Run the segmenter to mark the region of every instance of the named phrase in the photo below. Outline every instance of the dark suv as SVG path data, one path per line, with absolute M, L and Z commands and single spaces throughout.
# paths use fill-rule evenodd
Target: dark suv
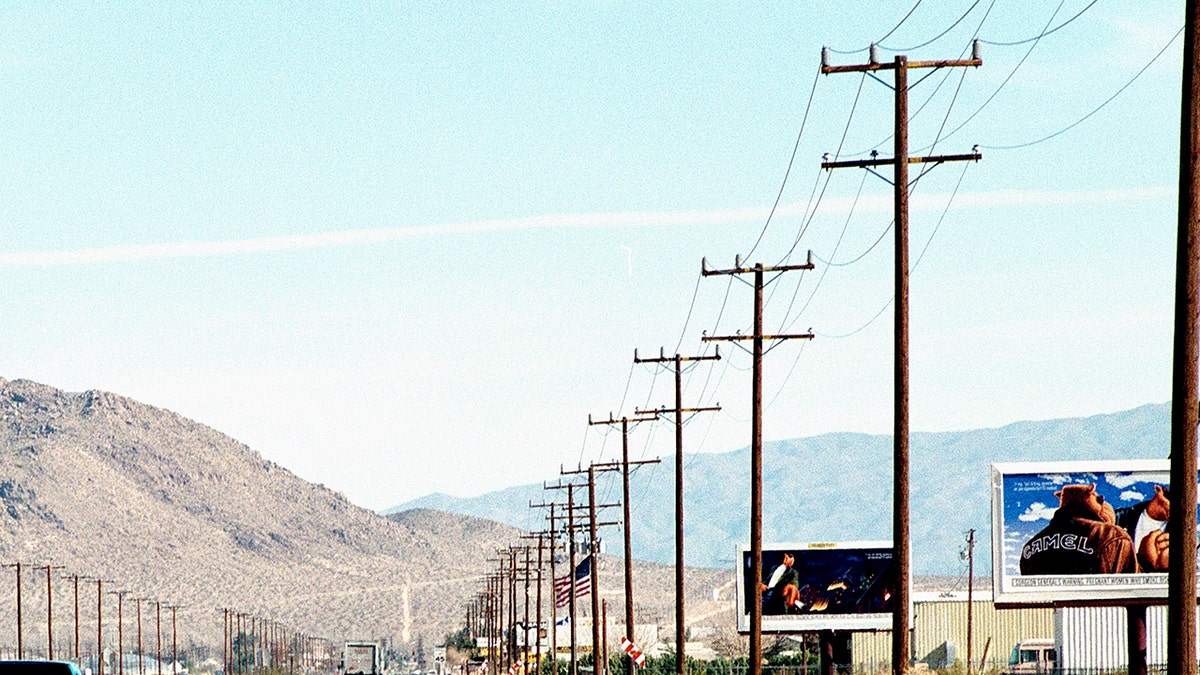
M 61 661 L 28 660 L 0 660 L 0 675 L 82 675 L 75 663 Z

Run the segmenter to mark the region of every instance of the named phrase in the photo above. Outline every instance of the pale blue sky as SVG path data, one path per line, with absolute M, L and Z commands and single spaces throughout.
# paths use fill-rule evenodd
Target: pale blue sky
M 1042 138 L 1082 118 L 1134 78 L 1183 26 L 1182 4 L 1007 0 L 900 2 L 724 3 L 107 3 L 9 6 L 0 11 L 0 207 L 6 235 L 0 245 L 0 377 L 32 379 L 69 390 L 106 389 L 179 412 L 245 442 L 268 458 L 369 508 L 383 508 L 436 490 L 462 495 L 554 477 L 560 465 L 611 457 L 620 440 L 586 427 L 587 417 L 670 403 L 669 379 L 632 365 L 633 351 L 699 353 L 701 331 L 727 333 L 750 326 L 750 289 L 718 278 L 698 280 L 701 256 L 720 268 L 751 252 L 781 185 L 811 95 L 811 107 L 779 209 L 750 261 L 780 262 L 803 229 L 796 254 L 854 264 L 785 275 L 766 308 L 768 330 L 816 331 L 818 340 L 781 345 L 767 359 L 765 436 L 770 440 L 833 431 L 891 432 L 891 309 L 870 322 L 891 298 L 891 236 L 871 250 L 890 222 L 890 185 L 855 169 L 821 174 L 822 153 L 858 156 L 874 147 L 890 155 L 891 90 L 857 74 L 816 77 L 822 45 L 851 51 L 884 37 L 884 47 L 915 47 L 967 16 L 938 42 L 906 52 L 912 60 L 961 57 L 973 33 L 991 43 L 1023 40 L 1087 11 L 1037 44 L 983 46 L 983 68 L 935 72 L 911 91 L 913 151 L 943 135 L 935 151 L 960 154 L 982 144 L 981 164 L 940 166 L 913 189 L 913 258 L 929 244 L 912 280 L 912 425 L 915 430 L 949 430 L 1112 411 L 1169 399 L 1181 44 L 1178 40 L 1111 104 L 1062 136 L 1022 149 L 995 149 Z M 688 404 L 726 407 L 688 425 L 689 451 L 727 451 L 749 442 L 749 359 L 724 347 L 729 359 L 688 379 Z M 666 427 L 634 437 L 639 457 L 674 450 Z M 862 63 L 862 53 L 832 55 L 835 63 Z M 813 218 L 804 217 L 812 195 L 825 189 Z

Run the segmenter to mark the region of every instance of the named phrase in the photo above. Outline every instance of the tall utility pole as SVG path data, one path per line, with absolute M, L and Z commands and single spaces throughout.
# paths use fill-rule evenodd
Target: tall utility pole
M 118 612 L 117 629 L 118 627 L 117 671 L 118 675 L 124 675 L 123 670 L 124 659 L 123 648 L 123 598 L 129 592 L 124 590 L 109 591 L 118 598 Z
M 492 670 L 499 673 L 499 667 L 496 655 L 497 635 L 496 622 L 496 594 L 497 576 L 489 573 L 485 578 L 486 589 L 485 593 L 486 603 L 485 611 L 486 631 L 488 638 L 487 662 Z
M 908 628 L 910 624 L 909 477 L 909 436 L 908 307 L 909 257 L 908 253 L 909 193 L 908 166 L 914 163 L 941 163 L 953 161 L 977 161 L 982 158 L 978 150 L 969 154 L 914 157 L 908 155 L 908 69 L 959 67 L 977 67 L 983 64 L 979 54 L 979 41 L 974 41 L 972 60 L 915 61 L 910 63 L 905 55 L 897 55 L 892 63 L 878 63 L 876 46 L 872 44 L 869 64 L 836 66 L 829 65 L 829 50 L 822 51 L 821 73 L 895 71 L 895 114 L 894 157 L 889 159 L 873 158 L 869 160 L 822 162 L 822 168 L 828 169 L 848 167 L 871 168 L 888 165 L 894 166 L 895 254 L 894 388 L 894 455 L 893 554 L 898 575 L 892 626 L 893 647 L 892 652 L 893 672 L 902 675 L 907 672 L 910 658 Z
M 63 579 L 72 579 L 74 590 L 74 659 L 76 663 L 82 669 L 82 664 L 80 650 L 80 620 L 79 597 L 79 581 L 86 578 L 76 574 L 64 575 Z
M 177 633 L 177 610 L 184 605 L 171 605 L 172 646 L 172 668 L 174 673 L 179 673 L 178 662 Z
M 65 568 L 48 564 L 40 568 L 45 569 L 46 573 L 47 611 L 47 637 L 48 653 L 47 658 L 54 661 L 53 630 L 53 601 L 52 578 L 53 570 Z
M 510 558 L 513 554 L 507 549 L 500 549 L 496 552 L 501 556 L 493 561 L 498 563 L 497 586 L 499 625 L 498 623 L 500 643 L 498 667 L 505 667 L 511 654 L 506 627 L 509 629 L 513 628 L 510 618 L 512 599 L 505 597 L 511 594 L 510 587 L 510 575 L 509 568 L 511 564 Z
M 102 609 L 103 589 L 104 580 L 96 578 L 97 591 L 97 675 L 103 675 L 104 669 L 104 656 L 102 623 L 103 613 Z
M 557 611 L 556 594 L 554 590 L 554 584 L 556 577 L 556 568 L 557 534 L 555 524 L 555 509 L 557 505 L 553 503 L 534 504 L 530 502 L 530 508 L 540 508 L 549 507 L 550 511 L 549 517 L 550 525 L 548 530 L 549 542 L 550 574 L 551 589 L 550 596 L 551 617 L 548 623 L 548 628 L 550 643 L 551 664 L 555 669 L 553 675 L 557 675 Z
M 162 605 L 161 601 L 155 600 L 156 626 L 156 657 L 159 674 L 161 674 L 162 663 L 161 620 L 161 609 Z M 253 623 L 251 623 L 251 646 L 254 651 L 251 653 L 255 654 L 254 661 L 256 667 L 259 662 L 257 651 L 258 643 L 257 636 L 253 629 Z
M 15 568 L 16 574 L 16 612 L 17 622 L 16 626 L 17 636 L 17 659 L 24 659 L 23 642 L 23 626 L 22 603 L 22 563 L 18 562 L 10 564 L 4 564 L 3 567 L 8 568 Z
M 973 579 L 974 559 L 975 531 L 972 527 L 968 532 L 966 553 L 968 561 L 968 583 L 967 606 L 967 675 L 972 675 L 973 661 Z
M 660 355 L 656 358 L 641 359 L 635 349 L 634 363 L 673 363 L 675 379 L 675 404 L 672 410 L 664 407 L 654 411 L 661 415 L 673 412 L 675 416 L 675 556 L 676 675 L 685 675 L 684 554 L 684 532 L 683 501 L 684 479 L 683 444 L 683 414 L 720 410 L 720 406 L 684 408 L 682 401 L 682 374 L 684 362 L 712 361 L 720 360 L 719 347 L 714 355 L 685 357 L 677 353 L 674 357 L 667 357 L 660 347 Z M 642 415 L 653 411 L 635 410 L 635 414 Z
M 137 650 L 139 669 L 139 675 L 144 675 L 145 670 L 144 665 L 143 627 L 141 606 L 143 601 L 149 601 L 147 598 L 137 597 L 136 602 L 137 626 Z M 225 628 L 225 632 L 223 649 L 225 658 L 224 662 L 227 674 L 229 671 L 228 667 L 229 661 L 228 657 L 229 651 L 229 632 L 228 628 L 229 620 L 229 609 L 223 609 L 223 624 Z
M 578 675 L 578 660 L 576 599 L 574 590 L 576 561 L 575 530 L 575 512 L 577 508 L 574 498 L 574 489 L 581 486 L 571 483 L 554 485 L 544 485 L 544 489 L 567 489 L 567 497 L 566 505 L 568 525 L 567 527 L 569 547 L 569 567 L 567 575 L 569 588 L 568 595 L 568 611 L 570 627 L 570 648 L 569 675 Z M 597 563 L 593 557 L 593 566 Z
M 597 618 L 599 589 L 598 570 L 599 539 L 598 528 L 616 525 L 616 522 L 600 522 L 598 516 L 599 509 L 614 507 L 618 504 L 596 504 L 595 499 L 595 470 L 600 465 L 593 465 L 586 470 L 580 469 L 571 472 L 560 468 L 560 472 L 563 476 L 588 474 L 587 488 L 589 493 L 587 510 L 588 514 L 586 522 L 576 524 L 570 500 L 573 499 L 573 489 L 586 486 L 568 484 L 568 526 L 571 536 L 571 571 L 569 575 L 569 600 L 575 603 L 574 577 L 576 565 L 575 558 L 575 545 L 574 532 L 578 529 L 588 529 L 588 549 L 591 560 L 589 571 L 592 625 L 592 642 L 593 664 L 597 663 L 596 651 L 599 638 L 599 627 Z M 571 604 L 572 637 L 575 637 L 575 605 Z M 549 486 L 557 488 L 562 486 Z
M 702 259 L 702 276 L 753 274 L 754 304 L 753 335 L 705 336 L 704 341 L 729 341 L 736 344 L 744 340 L 752 340 L 752 361 L 751 498 L 750 530 L 751 534 L 751 555 L 749 575 L 752 580 L 751 587 L 755 589 L 762 580 L 762 370 L 763 344 L 765 340 L 812 339 L 812 333 L 800 334 L 763 335 L 763 293 L 766 283 L 763 275 L 774 272 L 773 282 L 785 271 L 814 269 L 810 250 L 808 262 L 802 265 L 764 266 L 760 263 L 750 267 L 744 267 L 739 257 L 735 258 L 735 267 L 725 270 L 708 270 L 706 261 Z M 750 675 L 762 675 L 762 642 L 761 603 L 756 592 L 754 598 L 748 598 L 750 621 Z
M 605 525 L 611 525 L 616 523 L 598 523 L 598 509 L 615 507 L 617 504 L 596 504 L 596 470 L 615 470 L 615 467 L 601 466 L 593 463 L 585 470 L 568 471 L 560 468 L 560 473 L 565 476 L 582 474 L 586 473 L 588 481 L 588 521 L 589 543 L 588 548 L 592 560 L 589 572 L 591 587 L 591 600 L 593 663 L 596 667 L 595 675 L 603 675 L 598 655 L 601 638 L 599 615 L 599 586 L 598 569 L 599 541 L 598 528 Z
M 623 417 L 619 420 L 614 419 L 610 412 L 609 420 L 593 421 L 589 415 L 589 425 L 613 425 L 620 423 L 622 431 L 622 460 L 620 465 L 622 473 L 623 489 L 623 503 L 624 567 L 626 623 L 627 638 L 632 642 L 635 638 L 633 587 L 632 582 L 631 525 L 630 467 L 643 464 L 659 463 L 659 459 L 630 462 L 628 440 L 630 422 L 655 421 L 659 416 L 655 413 L 648 417 L 642 416 L 631 418 Z M 626 675 L 632 675 L 635 669 L 635 664 L 631 655 L 627 655 L 626 664 Z M 592 468 L 613 466 L 604 464 L 596 465 Z M 592 607 L 596 607 L 597 601 L 594 597 Z
M 536 643 L 534 673 L 540 673 L 542 660 L 542 651 L 541 628 L 543 620 L 542 608 L 543 602 L 542 590 L 543 584 L 544 552 L 546 547 L 545 538 L 548 532 L 540 531 L 522 535 L 523 538 L 536 538 L 538 554 L 536 571 L 535 626 L 536 624 L 535 637 Z
M 517 549 L 510 547 L 507 552 L 509 556 L 509 576 L 508 580 L 509 588 L 509 632 L 508 651 L 510 666 L 515 663 L 518 657 L 517 651 L 516 634 L 517 615 L 516 588 L 516 575 Z
M 1199 0 L 1186 0 L 1186 10 L 1182 74 L 1182 89 L 1174 349 L 1170 470 L 1173 503 L 1181 505 L 1171 509 L 1168 526 L 1172 552 L 1168 565 L 1168 675 L 1196 675 L 1196 636 L 1197 459 L 1198 389 L 1198 313 L 1200 309 L 1200 206 L 1200 58 L 1195 50 L 1200 30 Z

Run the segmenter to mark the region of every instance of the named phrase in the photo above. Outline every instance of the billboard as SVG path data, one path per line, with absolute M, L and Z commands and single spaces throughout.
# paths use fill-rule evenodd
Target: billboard
M 749 633 L 749 602 L 759 602 L 762 609 L 762 631 L 767 632 L 792 632 L 822 630 L 873 630 L 890 628 L 897 576 L 893 558 L 892 543 L 887 541 L 770 544 L 762 546 L 762 580 L 753 580 L 750 574 L 751 552 L 745 545 L 738 549 L 737 599 L 739 632 Z
M 1112 603 L 1119 600 L 1166 600 L 1169 547 L 1166 524 L 1170 508 L 1169 462 L 1162 459 L 995 464 L 992 468 L 993 572 L 994 599 L 997 605 L 1041 604 L 1047 605 Z

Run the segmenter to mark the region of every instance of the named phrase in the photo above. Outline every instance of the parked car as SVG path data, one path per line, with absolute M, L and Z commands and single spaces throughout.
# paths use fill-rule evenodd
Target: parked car
M 81 675 L 80 671 L 76 664 L 70 662 L 60 661 L 34 660 L 0 660 L 0 675 Z

